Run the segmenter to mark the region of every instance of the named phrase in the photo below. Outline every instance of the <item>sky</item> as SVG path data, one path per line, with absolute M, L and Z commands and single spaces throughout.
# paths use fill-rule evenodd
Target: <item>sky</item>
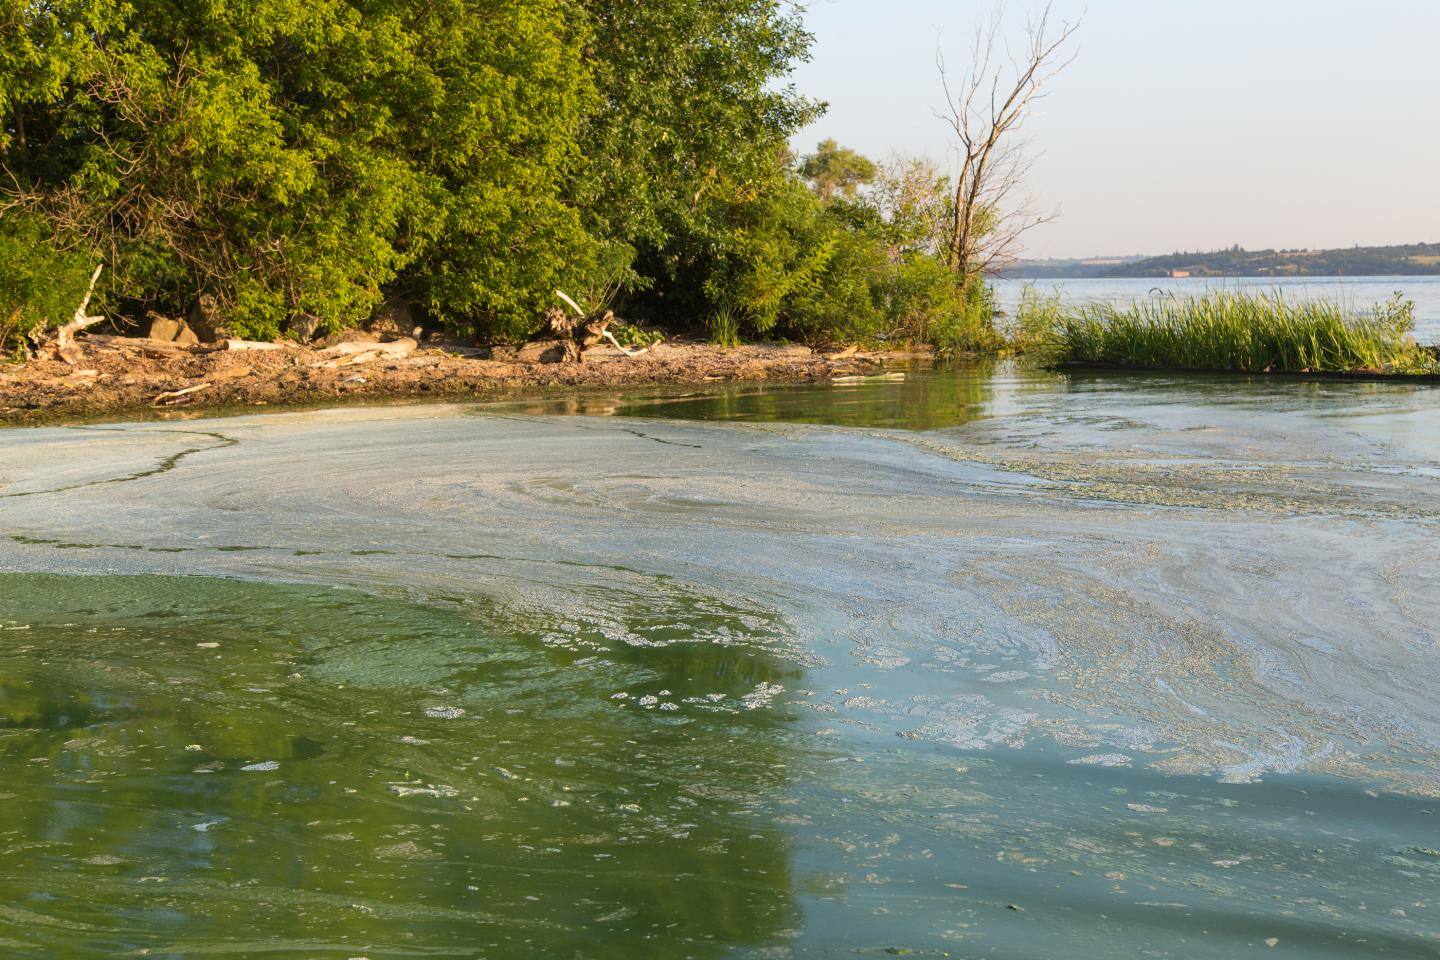
M 1053 83 L 1024 133 L 1036 157 L 1026 187 L 1038 207 L 1061 212 L 1058 221 L 1032 230 L 1026 241 L 1026 257 L 1074 257 L 1218 249 L 1236 244 L 1252 249 L 1440 242 L 1440 0 L 1055 0 L 1056 19 L 1083 18 L 1073 42 L 1077 58 Z M 994 12 L 994 0 L 807 0 L 806 22 L 816 38 L 812 58 L 792 78 L 801 92 L 829 103 L 827 115 L 794 138 L 802 154 L 829 136 L 878 160 L 893 153 L 922 154 L 950 163 L 954 153 L 937 112 L 945 106 L 934 63 L 938 46 L 953 73 L 967 65 L 974 26 Z M 1009 0 L 1007 35 L 1023 39 L 1024 22 L 1041 0 Z

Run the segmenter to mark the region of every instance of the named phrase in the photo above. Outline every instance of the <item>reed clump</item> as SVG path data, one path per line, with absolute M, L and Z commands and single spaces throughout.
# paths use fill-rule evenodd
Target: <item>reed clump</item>
M 733 348 L 739 346 L 741 339 L 741 319 L 738 312 L 728 307 L 722 307 L 713 313 L 707 320 L 706 324 L 710 340 L 713 344 L 725 348 Z
M 1018 321 L 1029 342 L 1027 351 L 1049 366 L 1087 364 L 1159 369 L 1251 372 L 1429 374 L 1440 373 L 1435 352 L 1414 341 L 1414 304 L 1398 295 L 1368 309 L 1352 311 L 1332 299 L 1292 299 L 1279 292 L 1213 291 L 1197 296 L 1152 298 L 1121 305 L 1102 303 L 1063 306 L 1056 297 L 1026 296 Z

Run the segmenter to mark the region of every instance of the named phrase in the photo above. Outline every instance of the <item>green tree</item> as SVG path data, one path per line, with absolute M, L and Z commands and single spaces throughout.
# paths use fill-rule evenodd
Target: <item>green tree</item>
M 799 95 L 785 79 L 795 64 L 807 57 L 811 39 L 794 7 L 775 0 L 585 0 L 593 35 L 585 50 L 602 102 L 582 131 L 583 156 L 571 191 L 590 231 L 632 251 L 631 269 L 615 272 L 614 279 L 633 293 L 629 309 L 671 322 L 705 316 L 715 304 L 720 280 L 709 272 L 746 256 L 754 241 L 737 232 L 769 194 L 787 189 L 786 146 L 791 134 L 819 114 L 819 105 Z
M 816 152 L 805 157 L 801 166 L 801 173 L 813 186 L 816 192 L 823 201 L 829 202 L 837 196 L 853 198 L 860 186 L 873 182 L 879 171 L 874 162 L 853 150 L 842 147 L 833 139 L 826 139 L 818 145 Z

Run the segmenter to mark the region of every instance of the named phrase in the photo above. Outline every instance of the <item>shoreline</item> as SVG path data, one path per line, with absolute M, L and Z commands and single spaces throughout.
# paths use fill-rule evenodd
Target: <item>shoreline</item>
M 1440 384 L 1440 374 L 1424 373 L 1397 373 L 1369 370 L 1274 370 L 1252 371 L 1223 368 L 1213 368 L 1144 364 L 1107 363 L 1082 361 L 1066 361 L 1046 367 L 1056 373 L 1113 373 L 1220 376 L 1241 378 L 1315 380 L 1412 383 L 1430 385 Z
M 419 346 L 405 353 L 335 355 L 334 349 L 288 344 L 205 345 L 185 346 L 137 338 L 95 337 L 78 340 L 79 354 L 71 360 L 39 359 L 0 368 L 0 427 L 45 425 L 70 420 L 119 419 L 170 412 L 223 414 L 260 409 L 322 406 L 355 401 L 460 400 L 483 401 L 557 395 L 574 390 L 731 382 L 811 382 L 880 372 L 887 361 L 929 359 L 929 353 L 844 351 L 826 354 L 795 344 L 750 344 L 726 349 L 707 343 L 665 342 L 636 357 L 612 348 L 587 349 L 582 362 L 552 363 L 484 358 L 480 349 L 449 344 Z

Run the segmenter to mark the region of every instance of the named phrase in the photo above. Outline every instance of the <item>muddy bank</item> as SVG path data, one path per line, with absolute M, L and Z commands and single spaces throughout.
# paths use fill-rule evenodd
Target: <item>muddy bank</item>
M 94 337 L 80 340 L 69 359 L 38 359 L 23 365 L 0 366 L 0 424 L 38 423 L 74 417 L 125 415 L 156 409 L 214 410 L 248 406 L 286 406 L 369 399 L 482 399 L 574 389 L 744 380 L 811 381 L 876 373 L 884 361 L 901 354 L 819 353 L 800 345 L 758 344 L 726 349 L 703 343 L 663 343 L 640 356 L 627 356 L 611 347 L 586 350 L 583 362 L 550 363 L 490 358 L 489 351 L 452 345 L 394 349 L 360 350 L 367 344 L 348 344 L 349 352 L 292 345 L 248 344 L 180 345 L 146 339 Z

